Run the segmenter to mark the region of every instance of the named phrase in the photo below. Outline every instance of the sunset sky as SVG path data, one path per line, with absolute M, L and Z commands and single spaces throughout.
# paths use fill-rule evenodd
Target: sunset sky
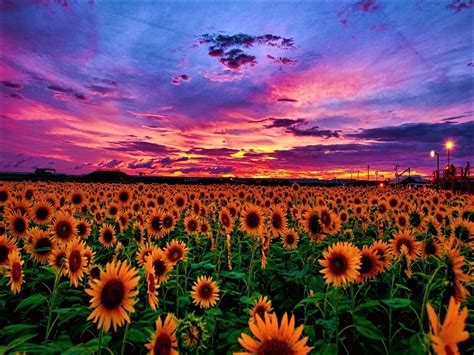
M 428 175 L 437 164 L 428 154 L 433 149 L 440 151 L 441 166 L 446 163 L 445 140 L 454 140 L 452 155 L 455 165 L 474 164 L 473 79 L 474 75 L 473 10 L 472 1 L 400 1 L 238 2 L 166 2 L 162 3 L 94 1 L 0 1 L 0 171 L 31 171 L 38 167 L 53 167 L 59 172 L 81 174 L 100 169 L 119 169 L 131 174 L 145 173 L 149 175 L 328 178 L 349 176 L 358 170 L 366 172 L 367 166 L 387 178 L 392 177 L 396 165 Z

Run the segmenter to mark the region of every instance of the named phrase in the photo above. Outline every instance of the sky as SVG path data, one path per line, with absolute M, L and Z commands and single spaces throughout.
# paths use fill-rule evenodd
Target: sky
M 346 178 L 359 173 L 365 176 L 370 165 L 370 178 L 393 178 L 396 164 L 400 170 L 410 167 L 415 174 L 430 175 L 437 165 L 428 153 L 433 149 L 439 152 L 441 167 L 447 162 L 445 142 L 450 139 L 454 142 L 450 160 L 459 166 L 474 162 L 473 55 L 473 0 L 425 1 L 304 1 L 198 2 L 90 1 L 0 0 L 0 171 L 31 171 L 39 167 L 53 168 L 62 173 L 82 174 L 101 169 L 118 169 L 134 175 L 269 177 L 292 178 Z

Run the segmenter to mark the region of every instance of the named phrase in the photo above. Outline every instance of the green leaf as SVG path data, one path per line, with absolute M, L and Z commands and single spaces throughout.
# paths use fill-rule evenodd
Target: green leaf
M 127 338 L 129 341 L 141 343 L 146 343 L 150 340 L 146 333 L 140 330 L 132 328 L 131 327 L 128 331 Z
M 371 322 L 365 318 L 358 316 L 354 316 L 353 319 L 354 325 L 356 330 L 363 336 L 372 339 L 381 340 L 385 339 L 381 331 Z
M 38 325 L 30 324 L 15 324 L 17 325 L 13 325 L 5 326 L 0 333 L 5 335 L 8 334 L 16 334 L 20 333 L 24 331 L 30 330 L 34 330 L 37 326 Z
M 382 300 L 382 302 L 386 304 L 390 307 L 395 309 L 399 309 L 409 307 L 411 302 L 410 299 L 402 298 L 394 298 L 390 299 Z
M 21 301 L 16 308 L 15 311 L 16 312 L 22 309 L 26 308 L 29 310 L 34 307 L 38 306 L 42 304 L 46 301 L 46 297 L 44 295 L 40 294 L 34 294 Z
M 240 298 L 240 302 L 245 303 L 243 304 L 253 305 L 254 301 L 249 297 L 247 296 L 243 296 Z

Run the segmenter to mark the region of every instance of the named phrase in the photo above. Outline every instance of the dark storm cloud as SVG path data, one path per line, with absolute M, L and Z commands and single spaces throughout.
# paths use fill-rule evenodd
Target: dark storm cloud
M 381 142 L 425 142 L 427 143 L 443 141 L 449 137 L 456 137 L 457 140 L 467 140 L 472 139 L 472 132 L 474 132 L 474 121 L 470 121 L 463 123 L 456 124 L 450 121 L 441 123 L 410 123 L 397 126 L 392 126 L 368 129 L 363 129 L 360 133 L 346 135 L 349 137 L 367 140 L 373 140 Z
M 151 160 L 141 161 L 136 161 L 128 163 L 127 167 L 131 169 L 151 169 L 155 168 L 156 164 L 156 161 L 153 159 L 149 159 Z
M 308 122 L 304 119 L 298 119 L 276 118 L 270 118 L 271 124 L 265 125 L 263 127 L 270 128 L 286 128 L 284 132 L 290 133 L 296 136 L 309 136 L 320 137 L 325 139 L 332 138 L 339 138 L 339 134 L 340 130 L 319 129 L 319 126 L 314 126 L 307 128 L 302 127 Z
M 446 7 L 456 13 L 458 13 L 464 9 L 466 9 L 470 7 L 474 4 L 474 1 L 472 0 L 454 0 L 447 4 Z
M 257 62 L 256 57 L 245 52 L 240 48 L 249 48 L 260 45 L 264 45 L 284 49 L 291 49 L 295 48 L 293 38 L 286 38 L 270 34 L 259 36 L 255 36 L 241 33 L 234 35 L 212 34 L 203 34 L 199 39 L 199 44 L 208 46 L 208 55 L 212 57 L 218 57 L 221 64 L 232 70 L 240 70 L 243 66 L 248 65 L 254 66 Z M 287 58 L 280 58 L 276 60 L 281 64 L 293 64 L 294 61 Z M 269 56 L 273 59 L 277 58 Z
M 225 157 L 235 153 L 239 151 L 237 149 L 225 148 L 206 148 L 196 147 L 191 149 L 187 152 L 190 154 L 196 154 L 215 157 Z
M 293 126 L 294 125 L 303 123 L 306 121 L 303 119 L 297 119 L 277 118 L 271 118 L 272 123 L 268 125 L 264 125 L 264 127 L 269 128 L 276 128 Z
M 171 157 L 167 157 L 165 158 L 160 160 L 160 163 L 162 167 L 170 166 L 175 163 L 184 161 L 188 161 L 190 159 L 187 157 L 180 157 L 175 159 L 169 158 Z
M 121 164 L 122 162 L 123 164 L 123 160 L 113 159 L 112 160 L 104 162 L 102 162 L 98 165 L 101 167 L 111 169 L 115 168 Z
M 279 102 L 298 102 L 298 100 L 297 99 L 287 98 L 280 98 L 276 100 Z
M 186 74 L 181 74 L 183 75 L 177 75 L 172 78 L 172 83 L 176 85 L 180 85 L 180 82 L 183 81 L 190 81 L 191 79 L 191 77 L 190 76 Z
M 233 49 L 225 53 L 225 56 L 221 57 L 219 60 L 221 63 L 230 69 L 235 70 L 240 70 L 241 66 L 248 65 L 254 66 L 257 62 L 255 56 L 250 55 L 246 54 L 240 49 Z
M 285 57 L 275 57 L 271 55 L 267 55 L 267 58 L 271 59 L 274 63 L 278 64 L 289 65 L 295 65 L 297 62 L 297 60 L 293 60 Z
M 13 89 L 21 89 L 22 87 L 22 85 L 18 83 L 16 83 L 9 81 L 1 81 L 2 84 L 6 87 Z
M 185 174 L 192 173 L 207 173 L 215 175 L 230 173 L 234 171 L 233 167 L 227 166 L 225 167 L 192 167 L 176 170 L 174 171 L 176 172 L 178 171 Z
M 12 93 L 6 96 L 12 98 L 17 99 L 21 99 L 19 100 L 23 99 L 23 96 L 19 95 L 21 94 L 16 93 Z
M 149 142 L 139 141 L 123 141 L 114 143 L 115 147 L 109 147 L 106 149 L 118 151 L 129 152 L 139 151 L 144 153 L 153 154 L 168 154 L 176 151 L 176 149 L 159 144 Z
M 60 92 L 62 93 L 69 94 L 73 93 L 73 89 L 71 88 L 65 87 L 55 84 L 51 84 L 47 86 L 48 89 L 56 92 Z

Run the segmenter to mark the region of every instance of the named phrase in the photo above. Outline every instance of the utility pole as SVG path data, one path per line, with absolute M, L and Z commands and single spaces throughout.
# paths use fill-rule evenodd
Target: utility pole
M 370 181 L 369 168 L 369 164 L 367 167 L 367 180 Z
M 396 172 L 395 173 L 397 179 L 397 183 L 399 183 L 399 179 L 398 170 L 399 165 L 396 165 L 395 168 Z
M 359 182 L 359 169 L 357 172 L 357 179 Z

